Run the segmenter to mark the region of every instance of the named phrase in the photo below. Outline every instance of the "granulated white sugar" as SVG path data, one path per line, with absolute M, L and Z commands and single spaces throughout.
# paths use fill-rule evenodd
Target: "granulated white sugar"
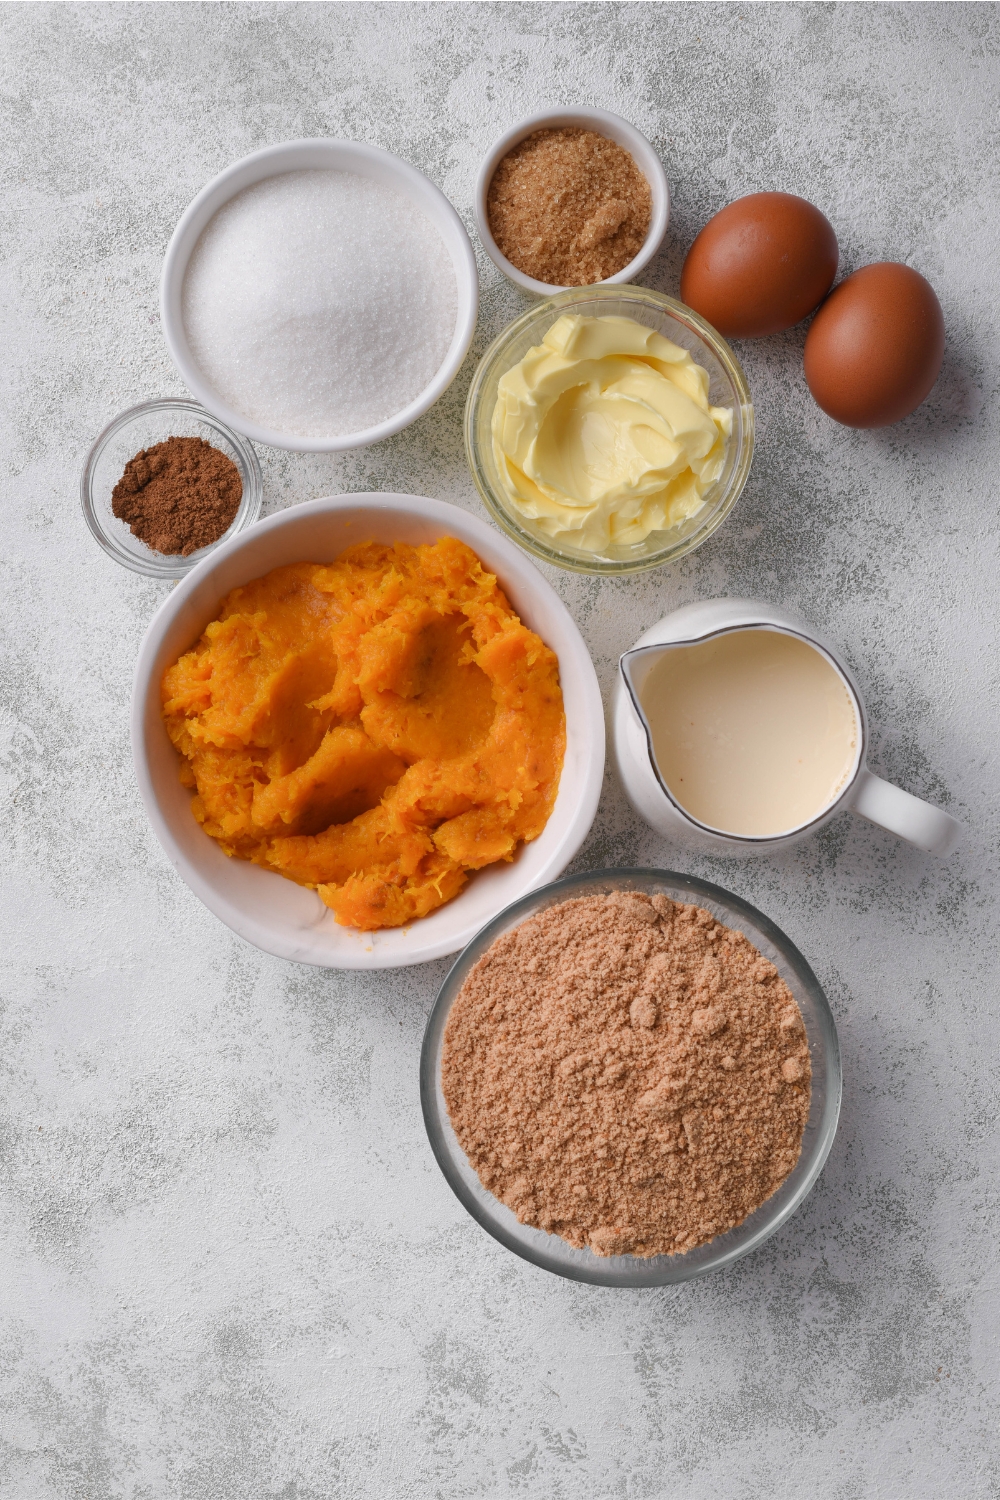
M 333 437 L 361 431 L 396 415 L 424 390 L 441 366 L 456 329 L 457 283 L 451 258 L 437 229 L 412 201 L 390 187 L 349 172 L 315 169 L 280 174 L 244 190 L 221 208 L 205 228 L 191 257 L 183 286 L 183 318 L 191 352 L 209 382 L 232 408 L 263 426 L 304 437 Z

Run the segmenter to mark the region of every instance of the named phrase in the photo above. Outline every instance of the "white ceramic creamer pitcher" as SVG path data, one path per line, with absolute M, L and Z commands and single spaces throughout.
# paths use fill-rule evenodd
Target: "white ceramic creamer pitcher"
M 960 825 L 947 813 L 872 774 L 867 768 L 868 726 L 860 691 L 847 665 L 823 635 L 791 611 L 757 600 L 720 599 L 684 606 L 657 623 L 621 658 L 613 705 L 613 746 L 622 782 L 633 808 L 660 834 L 675 841 L 717 853 L 743 854 L 774 851 L 802 840 L 846 808 L 855 811 L 920 848 L 941 856 L 951 853 L 960 839 Z M 670 791 L 656 759 L 652 729 L 642 706 L 643 686 L 654 666 L 676 647 L 699 645 L 727 633 L 751 629 L 774 630 L 800 639 L 819 651 L 837 671 L 853 704 L 857 720 L 857 736 L 853 764 L 832 799 L 811 819 L 775 836 L 757 836 L 728 832 L 700 821 L 681 806 Z

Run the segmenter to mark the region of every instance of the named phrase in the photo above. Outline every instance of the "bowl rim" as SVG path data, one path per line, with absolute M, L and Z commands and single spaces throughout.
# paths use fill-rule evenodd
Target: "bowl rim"
M 591 1285 L 640 1287 L 678 1284 L 720 1270 L 761 1247 L 798 1210 L 820 1176 L 835 1139 L 842 1099 L 842 1063 L 836 1022 L 823 988 L 800 950 L 772 920 L 743 898 L 703 878 L 653 867 L 604 868 L 563 877 L 520 898 L 489 922 L 454 962 L 441 987 L 425 1026 L 419 1069 L 421 1107 L 431 1149 L 447 1183 L 472 1218 L 498 1242 L 527 1262 L 567 1279 Z M 549 1251 L 543 1242 L 529 1247 L 492 1216 L 455 1166 L 454 1155 L 447 1143 L 438 1102 L 438 1060 L 450 1009 L 469 971 L 500 933 L 531 914 L 541 900 L 581 894 L 580 886 L 628 888 L 628 882 L 650 882 L 691 891 L 750 922 L 769 940 L 794 971 L 816 1007 L 823 1036 L 827 1090 L 823 1112 L 817 1124 L 813 1155 L 794 1194 L 748 1236 L 745 1242 L 694 1261 L 713 1241 L 682 1255 L 644 1258 L 628 1256 L 601 1258 L 590 1252 L 580 1252 L 580 1261 L 568 1263 Z M 487 1189 L 481 1188 L 486 1200 L 497 1203 Z
M 527 890 L 547 883 L 574 858 L 591 828 L 603 787 L 606 744 L 604 709 L 593 661 L 571 613 L 548 582 L 524 555 L 484 520 L 447 502 L 396 492 L 355 492 L 298 503 L 273 515 L 219 547 L 169 593 L 151 619 L 139 649 L 132 685 L 130 724 L 133 769 L 147 817 L 161 847 L 184 882 L 211 912 L 233 931 L 257 947 L 280 958 L 324 968 L 362 970 L 411 966 L 449 956 L 461 950 L 481 927 L 482 917 L 466 919 L 451 936 L 423 926 L 441 912 L 459 912 L 464 893 L 409 928 L 387 930 L 402 935 L 398 943 L 365 943 L 375 935 L 339 928 L 352 937 L 334 950 L 312 946 L 312 939 L 292 927 L 262 931 L 256 918 L 227 893 L 187 853 L 160 798 L 151 761 L 151 725 L 163 728 L 159 713 L 159 659 L 166 637 L 216 571 L 242 549 L 306 519 L 362 510 L 413 516 L 465 541 L 498 574 L 501 586 L 540 601 L 559 622 L 559 638 L 545 642 L 559 655 L 561 674 L 571 668 L 579 701 L 579 744 L 586 747 L 577 768 L 573 808 L 535 877 L 525 876 Z M 546 836 L 549 823 L 530 847 L 538 847 Z M 268 570 L 248 571 L 243 582 Z M 217 605 L 226 590 L 220 585 L 215 597 Z
M 475 255 L 467 230 L 453 204 L 428 176 L 399 156 L 368 143 L 321 137 L 296 139 L 264 147 L 233 162 L 201 188 L 183 212 L 172 233 L 164 257 L 160 281 L 160 320 L 168 350 L 182 378 L 206 408 L 250 439 L 289 452 L 342 452 L 373 444 L 402 430 L 426 412 L 441 396 L 458 373 L 473 338 L 478 316 L 479 283 Z M 333 437 L 304 437 L 260 424 L 231 408 L 207 380 L 190 351 L 183 323 L 182 292 L 187 266 L 203 229 L 222 206 L 244 189 L 275 175 L 311 167 L 349 171 L 383 180 L 394 178 L 435 225 L 451 258 L 455 272 L 457 297 L 456 324 L 450 345 L 433 379 L 407 406 L 384 421 L 362 430 Z
M 90 532 L 107 555 L 133 572 L 160 579 L 177 579 L 185 576 L 225 542 L 233 539 L 257 521 L 262 506 L 263 482 L 259 461 L 251 443 L 208 409 L 190 398 L 165 396 L 151 399 L 119 412 L 100 432 L 87 453 L 80 478 L 80 496 L 83 515 Z M 151 552 L 148 558 L 131 554 L 103 526 L 93 490 L 97 465 L 110 441 L 131 423 L 141 421 L 148 413 L 178 411 L 195 418 L 221 434 L 234 450 L 242 466 L 241 477 L 244 489 L 237 514 L 226 534 L 188 558 Z
M 582 574 L 616 576 L 634 574 L 677 561 L 703 544 L 726 520 L 742 494 L 750 474 L 755 448 L 755 416 L 748 381 L 739 359 L 723 336 L 699 314 L 670 295 L 644 287 L 603 283 L 588 287 L 566 289 L 529 307 L 503 329 L 486 349 L 474 371 L 466 400 L 463 425 L 466 457 L 474 484 L 490 516 L 501 529 L 527 551 L 548 564 Z M 476 421 L 486 382 L 503 350 L 532 324 L 582 301 L 631 300 L 655 309 L 689 326 L 723 367 L 734 388 L 742 418 L 743 445 L 730 479 L 725 504 L 716 506 L 682 542 L 640 558 L 617 560 L 559 550 L 517 523 L 486 479 L 478 456 Z
M 498 165 L 513 147 L 536 130 L 558 125 L 576 125 L 604 128 L 596 132 L 614 140 L 630 153 L 651 186 L 652 210 L 649 229 L 640 251 L 622 270 L 594 285 L 603 286 L 628 282 L 641 272 L 659 249 L 669 224 L 670 208 L 669 184 L 660 158 L 648 138 L 627 120 L 615 113 L 597 107 L 577 106 L 539 111 L 517 122 L 493 143 L 480 166 L 475 186 L 473 203 L 477 229 L 486 253 L 502 273 L 518 288 L 537 298 L 547 298 L 568 288 L 542 282 L 521 271 L 502 254 L 490 230 L 487 209 L 488 191 Z

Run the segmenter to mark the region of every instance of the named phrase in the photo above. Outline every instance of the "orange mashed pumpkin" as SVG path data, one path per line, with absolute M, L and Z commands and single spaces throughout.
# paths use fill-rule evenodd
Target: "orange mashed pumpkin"
M 565 748 L 565 722 L 556 656 L 519 618 L 470 548 L 448 537 L 427 546 L 364 544 L 346 551 L 331 565 L 303 563 L 284 567 L 231 592 L 197 644 L 163 675 L 163 713 L 169 736 L 182 757 L 181 782 L 194 789 L 193 815 L 230 856 L 253 861 L 316 891 L 342 924 L 366 930 L 404 925 L 444 904 L 460 891 L 472 870 L 512 857 L 518 845 L 541 834 L 556 797 Z

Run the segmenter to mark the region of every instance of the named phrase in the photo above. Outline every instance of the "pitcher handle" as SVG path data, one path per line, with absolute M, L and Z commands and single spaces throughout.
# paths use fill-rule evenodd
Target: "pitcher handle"
M 861 771 L 855 792 L 850 801 L 853 810 L 922 849 L 942 857 L 949 855 L 957 846 L 961 837 L 961 826 L 951 815 L 877 776 L 865 768 Z

